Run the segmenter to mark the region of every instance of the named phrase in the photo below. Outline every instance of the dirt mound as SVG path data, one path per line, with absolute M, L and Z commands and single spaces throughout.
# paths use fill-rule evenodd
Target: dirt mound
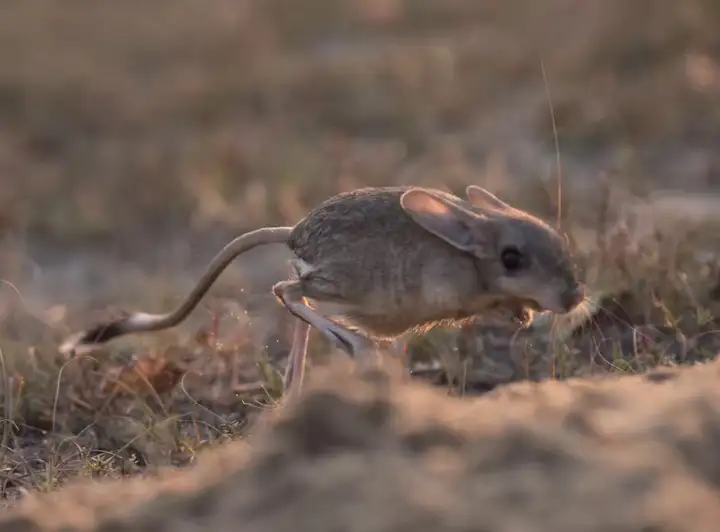
M 95 484 L 78 483 L 41 498 L 31 498 L 0 523 L 0 532 L 41 530 L 164 531 L 176 530 L 313 531 L 562 531 L 715 530 L 720 514 L 720 461 L 717 457 L 720 429 L 720 395 L 717 384 L 720 362 L 687 369 L 591 381 L 521 383 L 508 386 L 476 400 L 452 399 L 422 384 L 411 384 L 373 370 L 358 379 L 338 368 L 315 372 L 314 383 L 297 406 L 276 411 L 270 430 L 247 442 L 237 442 L 205 455 L 195 467 L 156 478 Z

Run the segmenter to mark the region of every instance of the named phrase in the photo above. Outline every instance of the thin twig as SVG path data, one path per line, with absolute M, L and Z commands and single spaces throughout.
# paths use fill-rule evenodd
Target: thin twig
M 2 439 L 0 442 L 0 468 L 4 462 L 6 456 L 9 449 L 13 407 L 12 402 L 12 397 L 11 382 L 8 374 L 4 356 L 2 349 L 0 349 L 0 375 L 4 388 L 4 413 Z
M 544 62 L 541 59 L 541 66 L 545 90 L 550 112 L 555 146 L 557 170 L 558 173 L 557 178 L 557 223 L 559 229 L 561 225 L 562 213 L 562 182 L 563 182 L 559 140 L 555 115 L 554 108 L 547 78 Z

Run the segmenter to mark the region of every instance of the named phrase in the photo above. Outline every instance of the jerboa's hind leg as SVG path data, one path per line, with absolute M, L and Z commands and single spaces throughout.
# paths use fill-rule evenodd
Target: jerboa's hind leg
M 310 330 L 310 325 L 299 318 L 295 318 L 294 330 L 293 331 L 291 348 L 287 362 L 283 382 L 285 393 L 291 396 L 301 388 L 304 378 L 304 374 Z
M 297 323 L 293 336 L 293 346 L 291 350 L 291 359 L 286 370 L 286 380 L 288 375 L 292 383 L 291 388 L 296 391 L 300 389 L 302 374 L 304 369 L 307 351 L 307 339 L 309 332 L 307 326 L 313 326 L 326 336 L 332 343 L 342 349 L 354 358 L 366 352 L 374 346 L 373 342 L 367 338 L 346 328 L 339 324 L 323 316 L 306 304 L 302 289 L 302 283 L 298 280 L 290 280 L 280 282 L 273 286 L 273 293 L 293 315 L 304 323 L 304 327 Z

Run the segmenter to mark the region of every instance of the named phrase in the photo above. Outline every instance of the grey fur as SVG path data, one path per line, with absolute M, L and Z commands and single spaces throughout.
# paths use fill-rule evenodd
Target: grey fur
M 353 356 L 372 346 L 371 338 L 394 338 L 411 329 L 443 321 L 467 318 L 499 305 L 522 305 L 564 313 L 583 300 L 564 238 L 553 228 L 527 213 L 511 207 L 480 187 L 469 186 L 466 200 L 439 190 L 402 186 L 360 189 L 340 194 L 321 203 L 293 228 L 260 229 L 250 245 L 242 242 L 244 234 L 218 254 L 190 297 L 182 304 L 182 310 L 162 316 L 132 317 L 104 326 L 116 328 L 114 336 L 174 326 L 193 309 L 215 279 L 234 257 L 255 245 L 285 241 L 296 257 L 292 261 L 297 277 L 274 285 L 273 293 L 298 318 L 291 355 L 286 374 L 286 384 L 298 382 L 292 389 L 299 389 L 304 366 L 309 326 L 314 326 Z M 515 246 L 529 263 L 515 273 L 507 273 L 500 257 L 507 246 Z M 87 344 L 87 333 L 65 345 Z M 274 231 L 264 241 L 259 231 Z
M 388 187 L 380 189 L 362 189 L 338 195 L 322 203 L 307 217 L 295 226 L 288 242 L 289 247 L 301 261 L 296 268 L 303 295 L 329 311 L 321 313 L 344 321 L 377 337 L 394 337 L 415 326 L 421 326 L 440 320 L 469 317 L 494 305 L 521 299 L 540 308 L 561 312 L 567 310 L 560 301 L 563 293 L 577 286 L 564 238 L 541 221 L 523 212 L 509 207 L 503 211 L 475 206 L 448 193 L 407 187 Z M 402 207 L 401 199 L 405 193 L 436 196 L 476 216 L 464 237 L 469 239 L 465 249 L 460 249 L 427 230 Z M 514 279 L 505 277 L 500 258 L 501 248 L 512 243 L 531 256 L 531 268 Z M 521 286 L 516 294 L 507 293 L 512 282 Z

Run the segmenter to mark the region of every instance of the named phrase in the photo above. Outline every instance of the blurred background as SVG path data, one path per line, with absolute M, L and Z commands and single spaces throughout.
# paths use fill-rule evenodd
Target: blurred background
M 316 203 L 338 192 L 366 185 L 412 184 L 433 186 L 461 194 L 468 183 L 481 184 L 505 199 L 554 223 L 560 213 L 562 227 L 572 238 L 581 275 L 604 306 L 591 326 L 561 350 L 533 338 L 525 345 L 500 327 L 416 344 L 440 359 L 445 382 L 491 386 L 513 380 L 571 376 L 609 370 L 623 372 L 710 359 L 720 350 L 720 220 L 717 195 L 720 182 L 720 3 L 716 0 L 104 0 L 3 0 L 0 4 L 0 364 L 5 419 L 0 454 L 9 448 L 6 490 L 52 488 L 58 478 L 78 471 L 119 473 L 96 458 L 100 449 L 123 457 L 122 469 L 138 463 L 187 462 L 196 448 L 233 432 L 255 408 L 248 398 L 264 394 L 277 379 L 261 354 L 280 362 L 287 352 L 289 317 L 270 294 L 270 285 L 286 276 L 288 252 L 279 245 L 258 249 L 235 261 L 187 322 L 168 332 L 116 340 L 92 360 L 66 361 L 55 348 L 66 335 L 122 310 L 164 311 L 181 302 L 213 255 L 233 236 L 267 224 L 294 224 Z
M 562 176 L 562 215 L 580 243 L 592 248 L 599 225 L 627 227 L 627 208 L 635 209 L 632 231 L 652 233 L 663 220 L 675 229 L 689 221 L 715 221 L 715 194 L 720 182 L 720 66 L 720 4 L 713 0 L 541 0 L 303 0 L 124 0 L 75 0 L 61 4 L 38 0 L 6 0 L 0 4 L 0 263 L 6 335 L 33 344 L 50 324 L 60 324 L 59 335 L 86 325 L 109 307 L 163 311 L 182 299 L 209 260 L 230 237 L 266 224 L 292 224 L 325 197 L 359 186 L 399 183 L 429 185 L 460 193 L 469 182 L 484 185 L 505 199 L 554 221 L 558 207 L 558 176 Z M 285 251 L 275 247 L 248 254 L 222 278 L 214 294 L 226 294 L 257 313 L 277 311 L 268 286 L 286 274 Z M 208 320 L 202 311 L 192 319 Z

